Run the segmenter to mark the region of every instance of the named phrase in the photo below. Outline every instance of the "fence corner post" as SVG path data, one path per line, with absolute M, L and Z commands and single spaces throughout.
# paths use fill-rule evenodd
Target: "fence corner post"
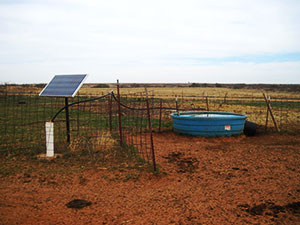
M 45 123 L 46 135 L 46 157 L 53 157 L 54 155 L 54 123 L 52 122 L 47 122 Z

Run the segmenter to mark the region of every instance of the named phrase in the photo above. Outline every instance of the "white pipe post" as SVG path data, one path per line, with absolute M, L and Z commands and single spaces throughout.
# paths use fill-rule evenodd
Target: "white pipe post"
M 46 130 L 46 157 L 53 157 L 54 155 L 54 123 L 52 122 L 46 122 L 45 126 Z

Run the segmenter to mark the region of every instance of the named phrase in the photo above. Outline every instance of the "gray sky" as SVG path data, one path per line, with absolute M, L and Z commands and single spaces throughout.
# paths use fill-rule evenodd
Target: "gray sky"
M 74 74 L 85 73 L 90 74 L 86 82 L 115 82 L 117 78 L 122 82 L 195 82 L 228 83 L 300 83 L 300 0 L 166 0 L 97 0 L 0 0 L 0 83 L 48 83 L 55 74 Z

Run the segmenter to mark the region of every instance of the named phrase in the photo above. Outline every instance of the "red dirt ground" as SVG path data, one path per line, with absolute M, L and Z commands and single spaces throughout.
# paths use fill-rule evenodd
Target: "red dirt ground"
M 26 161 L 19 162 L 14 159 L 0 158 L 5 165 L 17 165 L 18 169 L 15 173 L 2 174 L 0 178 L 0 224 L 7 224 L 300 224 L 300 135 L 292 135 L 265 134 L 254 137 L 237 136 L 239 137 L 209 138 L 182 136 L 169 132 L 154 135 L 157 162 L 161 165 L 163 171 L 158 175 L 134 169 L 105 170 L 104 168 L 84 169 L 65 168 L 55 159 L 46 167 Z M 85 199 L 93 204 L 81 209 L 74 209 L 66 207 L 67 203 L 74 199 Z

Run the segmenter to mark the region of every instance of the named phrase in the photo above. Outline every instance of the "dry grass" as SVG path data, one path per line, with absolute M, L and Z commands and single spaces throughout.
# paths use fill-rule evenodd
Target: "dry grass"
M 262 97 L 262 93 L 266 91 L 259 89 L 233 89 L 227 88 L 195 87 L 151 87 L 147 88 L 149 95 L 154 95 L 155 97 L 166 98 L 174 98 L 178 97 L 178 98 L 182 97 L 186 98 L 193 97 L 202 97 L 207 95 L 210 96 L 223 97 L 227 94 L 228 97 Z M 117 94 L 117 90 L 114 88 L 98 88 L 82 87 L 80 90 L 80 94 L 97 95 L 101 95 L 106 93 L 112 90 Z M 275 91 L 266 93 L 272 97 L 296 97 L 300 98 L 300 92 L 294 92 Z M 143 88 L 120 88 L 121 94 L 129 95 L 127 94 L 143 94 L 146 90 Z
M 147 88 L 149 95 L 162 98 L 171 98 L 182 97 L 186 98 L 191 97 L 202 97 L 207 95 L 210 96 L 223 97 L 226 95 L 229 97 L 262 97 L 262 93 L 265 92 L 272 97 L 278 97 L 285 98 L 287 97 L 300 98 L 300 92 L 272 91 L 266 91 L 262 89 L 249 89 L 245 88 L 241 89 L 221 88 L 211 87 L 150 87 Z M 91 85 L 87 84 L 82 86 L 80 90 L 80 95 L 87 95 L 98 96 L 107 93 L 112 90 L 117 94 L 117 88 L 92 88 Z M 29 86 L 6 86 L 7 91 L 12 92 L 29 92 L 39 94 L 42 89 L 37 87 Z M 145 90 L 142 86 L 138 88 L 121 88 L 120 90 L 122 95 L 135 94 L 144 94 Z
M 110 132 L 104 131 L 103 132 L 99 132 L 91 134 L 87 136 L 79 136 L 74 138 L 71 142 L 69 146 L 69 148 L 71 152 L 92 150 L 95 151 L 103 151 L 103 152 L 112 150 L 115 145 L 116 147 L 116 140 L 111 136 Z

